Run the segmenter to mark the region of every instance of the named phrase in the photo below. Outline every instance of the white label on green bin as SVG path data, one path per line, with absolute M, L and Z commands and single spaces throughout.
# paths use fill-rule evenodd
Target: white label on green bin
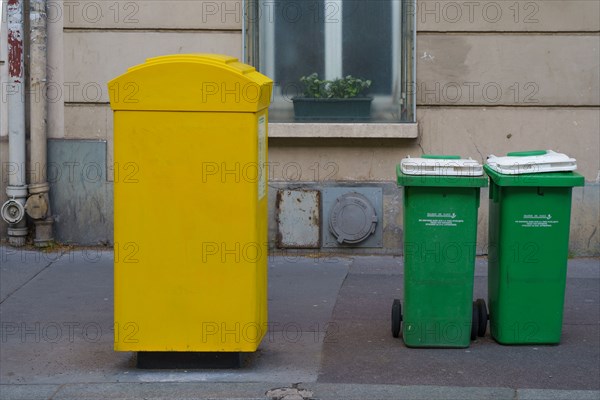
M 529 228 L 549 228 L 560 221 L 553 219 L 552 214 L 524 214 L 521 220 L 515 220 L 515 222 L 522 227 Z
M 267 184 L 266 185 L 267 178 L 266 153 L 267 149 L 266 148 L 267 144 L 266 137 L 266 119 L 264 115 L 258 118 L 258 156 L 259 168 L 258 191 L 258 200 L 260 200 L 265 196 Z
M 426 225 L 424 226 L 445 226 L 452 227 L 464 222 L 464 220 L 457 218 L 456 213 L 436 213 L 432 212 L 426 214 L 426 218 L 424 218 L 418 220 Z

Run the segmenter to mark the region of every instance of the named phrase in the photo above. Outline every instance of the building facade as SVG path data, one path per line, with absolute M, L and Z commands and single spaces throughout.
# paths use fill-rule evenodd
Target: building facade
M 403 157 L 426 153 L 462 155 L 484 163 L 488 154 L 502 155 L 515 150 L 552 149 L 577 158 L 579 172 L 585 176 L 586 187 L 574 189 L 571 228 L 570 250 L 573 255 L 600 255 L 599 209 L 600 199 L 600 2 L 587 0 L 471 1 L 416 0 L 416 83 L 411 83 L 416 104 L 416 122 L 399 123 L 353 123 L 337 124 L 270 121 L 269 132 L 270 244 L 274 247 L 306 247 L 318 251 L 400 254 L 402 235 L 402 193 L 395 185 L 395 167 Z M 241 58 L 248 53 L 243 45 L 248 24 L 242 11 L 246 4 L 239 1 L 110 1 L 49 1 L 48 6 L 48 90 L 43 94 L 48 102 L 48 177 L 56 241 L 89 245 L 112 243 L 112 182 L 134 172 L 113 164 L 112 113 L 108 103 L 108 81 L 150 57 L 180 53 L 221 53 Z M 337 246 L 329 242 L 327 196 L 340 196 L 350 186 L 371 193 L 378 216 L 377 239 L 368 246 Z M 309 190 L 305 204 L 319 212 L 319 224 L 307 230 L 304 245 L 296 246 L 278 240 L 300 209 L 284 210 L 278 190 L 291 190 L 290 196 Z M 9 170 L 8 165 L 7 101 L 3 92 L 1 116 L 0 154 L 2 162 L 0 202 L 5 202 Z M 487 253 L 487 190 L 482 192 L 477 253 Z M 3 2 L 2 46 L 0 53 L 2 83 L 7 81 L 6 6 Z M 320 192 L 320 201 L 311 200 L 310 191 Z M 6 224 L 0 220 L 2 238 L 6 236 Z M 160 233 L 160 216 L 150 216 L 157 219 L 156 230 Z M 202 160 L 197 161 L 200 175 Z

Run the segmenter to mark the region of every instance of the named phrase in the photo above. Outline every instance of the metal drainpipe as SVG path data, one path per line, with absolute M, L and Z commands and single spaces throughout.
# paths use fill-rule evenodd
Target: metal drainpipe
M 8 55 L 8 81 L 7 94 L 9 145 L 9 183 L 6 190 L 9 200 L 2 205 L 0 212 L 1 216 L 8 224 L 8 241 L 11 246 L 22 246 L 26 243 L 27 229 L 24 207 L 27 196 L 26 171 L 26 146 L 24 88 L 23 28 L 23 16 L 24 10 L 22 0 L 7 0 Z
M 46 92 L 47 72 L 47 23 L 46 0 L 30 0 L 29 16 L 30 22 L 30 95 L 29 99 L 30 109 L 30 167 L 31 175 L 29 187 L 29 195 L 25 207 L 27 214 L 34 220 L 35 226 L 34 244 L 39 247 L 49 246 L 53 241 L 52 229 L 53 225 L 49 196 L 49 185 L 47 181 L 47 100 Z

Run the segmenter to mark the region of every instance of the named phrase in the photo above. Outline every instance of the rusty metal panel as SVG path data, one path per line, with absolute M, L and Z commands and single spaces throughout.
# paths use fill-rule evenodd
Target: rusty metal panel
M 321 241 L 320 228 L 320 209 L 321 193 L 317 190 L 282 190 L 277 191 L 276 204 L 276 212 L 277 232 L 276 243 L 278 248 L 320 248 Z

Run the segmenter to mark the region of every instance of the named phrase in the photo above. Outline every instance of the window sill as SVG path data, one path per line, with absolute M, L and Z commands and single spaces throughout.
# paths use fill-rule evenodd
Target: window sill
M 418 123 L 269 123 L 269 138 L 373 138 L 375 139 L 418 138 Z

